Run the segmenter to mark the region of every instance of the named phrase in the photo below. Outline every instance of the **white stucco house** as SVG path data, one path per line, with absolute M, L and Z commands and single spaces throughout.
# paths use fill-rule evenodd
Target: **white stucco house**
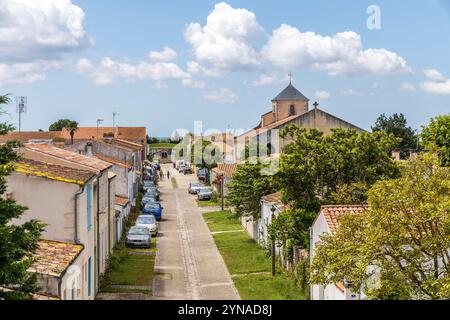
M 33 219 L 39 220 L 47 224 L 42 238 L 55 242 L 66 243 L 65 246 L 58 246 L 59 250 L 63 247 L 69 248 L 82 246 L 83 250 L 77 255 L 77 263 L 80 273 L 84 273 L 87 277 L 81 277 L 82 281 L 77 281 L 77 290 L 73 300 L 93 300 L 95 296 L 95 267 L 96 247 L 94 221 L 95 216 L 93 208 L 93 190 L 92 186 L 95 181 L 95 173 L 88 171 L 27 159 L 15 164 L 15 171 L 7 177 L 7 188 L 6 196 L 15 200 L 29 209 L 18 219 L 14 220 L 13 223 L 22 224 Z M 51 285 L 51 291 L 42 293 L 61 298 L 61 289 L 57 293 Z
M 28 271 L 37 274 L 38 283 L 40 287 L 40 296 L 48 297 L 48 299 L 63 300 L 80 300 L 84 294 L 86 286 L 85 278 L 92 277 L 84 272 L 89 273 L 89 269 L 85 271 L 84 260 L 82 256 L 84 250 L 84 246 L 80 244 L 75 244 L 67 242 L 62 242 L 46 240 L 39 240 L 38 247 L 34 255 L 35 261 Z
M 127 219 L 128 219 L 131 209 L 131 203 L 128 198 L 123 197 L 119 196 L 116 195 L 115 200 L 115 226 L 116 232 L 115 234 L 116 242 L 120 241 L 123 234 L 125 224 Z
M 107 258 L 108 258 L 112 243 L 107 239 L 107 235 L 112 234 L 113 225 L 107 223 L 107 217 L 114 216 L 114 207 L 111 206 L 111 202 L 109 172 L 112 167 L 112 164 L 93 157 L 89 157 L 47 144 L 25 144 L 25 147 L 19 150 L 23 158 L 40 162 L 49 165 L 54 165 L 83 171 L 87 171 L 94 174 L 94 178 L 92 182 L 85 185 L 83 191 L 87 194 L 92 220 L 92 229 L 95 250 L 94 254 L 91 258 L 93 262 L 93 278 L 95 279 L 93 288 L 94 296 L 98 291 L 100 275 L 105 272 Z M 40 201 L 44 201 L 38 206 L 33 208 L 34 212 L 42 209 L 51 207 L 48 203 L 48 192 L 46 187 L 41 189 L 43 194 L 30 190 L 28 194 L 34 194 L 41 197 Z M 67 199 L 68 195 L 66 195 L 60 201 L 72 208 L 79 205 L 73 194 Z M 70 212 L 74 212 L 74 208 L 70 211 L 61 211 L 66 215 Z M 21 188 L 30 188 L 25 183 Z M 25 197 L 24 201 L 29 201 L 30 197 Z M 48 240 L 61 240 L 47 237 Z M 56 223 L 52 219 L 51 223 Z
M 369 207 L 362 205 L 333 205 L 331 206 L 323 206 L 312 226 L 310 236 L 310 256 L 312 261 L 318 244 L 320 244 L 321 236 L 328 234 L 333 234 L 339 226 L 338 218 L 340 215 L 353 214 L 358 214 L 366 210 Z M 350 292 L 344 284 L 344 278 L 342 282 L 325 286 L 315 284 L 311 285 L 311 300 L 358 300 L 366 298 L 363 294 Z

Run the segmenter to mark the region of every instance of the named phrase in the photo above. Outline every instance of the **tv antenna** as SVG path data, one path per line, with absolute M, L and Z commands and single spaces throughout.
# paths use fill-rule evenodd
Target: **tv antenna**
M 19 115 L 19 124 L 18 128 L 19 130 L 19 134 L 21 131 L 21 121 L 22 113 L 27 113 L 27 97 L 25 96 L 17 96 L 16 99 L 16 113 L 20 114 Z
M 117 127 L 116 126 L 116 117 L 120 115 L 121 114 L 117 112 L 113 112 L 113 128 Z

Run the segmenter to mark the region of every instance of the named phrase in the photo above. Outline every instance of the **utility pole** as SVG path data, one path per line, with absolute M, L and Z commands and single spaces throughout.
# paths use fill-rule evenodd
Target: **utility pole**
M 21 121 L 22 113 L 26 113 L 27 109 L 27 97 L 23 96 L 20 96 L 16 97 L 16 111 L 19 115 L 19 124 L 18 128 L 19 134 L 21 131 Z
M 99 128 L 100 124 L 105 120 L 102 119 L 97 119 L 97 140 L 99 140 Z
M 224 174 L 222 174 L 221 177 L 221 210 L 224 211 Z
M 276 239 L 272 238 L 272 241 L 271 246 L 272 244 L 271 251 L 271 257 L 272 267 L 271 265 L 272 272 L 272 276 L 275 276 L 276 274 L 276 266 L 275 253 L 276 255 L 275 248 L 275 240 Z M 273 223 L 275 219 L 275 214 L 274 214 L 276 210 L 275 206 L 272 206 L 271 210 L 272 214 L 271 223 Z
M 116 126 L 116 117 L 120 115 L 121 114 L 117 112 L 113 112 L 113 128 L 117 127 Z

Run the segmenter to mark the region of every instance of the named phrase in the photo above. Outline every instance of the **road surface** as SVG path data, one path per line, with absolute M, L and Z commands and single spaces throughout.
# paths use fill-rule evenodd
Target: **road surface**
M 209 230 L 195 201 L 195 197 L 187 193 L 188 183 L 196 180 L 195 175 L 184 176 L 173 169 L 172 164 L 161 166 L 165 176 L 160 183 L 160 191 L 162 192 L 163 220 L 160 225 L 160 234 L 158 239 L 155 272 L 162 274 L 154 279 L 153 288 L 153 300 L 236 300 L 241 299 L 232 281 L 223 259 L 216 246 Z M 173 188 L 171 181 L 166 178 L 167 171 L 171 171 L 171 176 L 176 178 L 178 188 Z

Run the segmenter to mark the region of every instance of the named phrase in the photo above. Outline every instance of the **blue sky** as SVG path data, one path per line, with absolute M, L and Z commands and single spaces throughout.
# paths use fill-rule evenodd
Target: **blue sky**
M 22 130 L 47 129 L 50 123 L 60 118 L 72 118 L 84 126 L 93 126 L 98 118 L 106 119 L 104 125 L 112 125 L 112 112 L 119 112 L 118 125 L 147 126 L 150 135 L 167 136 L 178 128 L 193 129 L 194 120 L 202 120 L 205 128 L 225 129 L 229 127 L 247 129 L 258 124 L 260 115 L 270 110 L 271 101 L 287 84 L 287 74 L 292 71 L 294 85 L 311 100 L 319 102 L 322 109 L 368 130 L 380 113 L 404 112 L 413 128 L 426 124 L 431 117 L 450 112 L 450 45 L 448 41 L 450 30 L 450 5 L 442 1 L 271 1 L 265 0 L 217 2 L 207 1 L 35 0 L 38 4 L 26 9 L 34 24 L 24 26 L 15 16 L 21 14 L 26 0 L 0 0 L 0 29 L 0 92 L 27 96 L 29 109 L 23 120 Z M 368 30 L 366 22 L 369 16 L 365 11 L 373 3 L 381 9 L 381 30 Z M 16 124 L 18 119 L 11 105 L 4 120 Z M 186 31 L 190 22 L 199 24 L 190 29 L 189 36 Z M 7 37 L 15 32 L 25 37 Z M 224 40 L 223 50 L 216 42 Z M 209 15 L 210 27 L 205 28 Z M 345 37 L 336 35 L 347 31 Z

